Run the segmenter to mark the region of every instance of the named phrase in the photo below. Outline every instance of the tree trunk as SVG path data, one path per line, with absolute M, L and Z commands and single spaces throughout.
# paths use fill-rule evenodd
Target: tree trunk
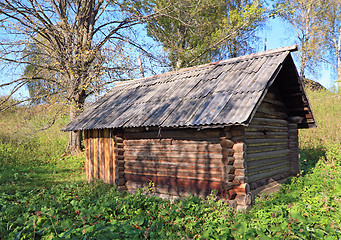
M 341 61 L 340 57 L 338 57 L 337 70 L 337 81 L 338 91 L 341 91 Z
M 70 131 L 69 136 L 67 150 L 67 152 L 72 154 L 73 155 L 80 153 L 82 150 L 82 144 L 81 146 L 82 140 L 82 131 Z M 83 110 L 86 96 L 84 89 L 81 92 L 77 94 L 78 96 L 72 99 L 76 99 L 71 103 L 70 110 L 70 121 L 74 120 L 74 119 L 80 115 Z

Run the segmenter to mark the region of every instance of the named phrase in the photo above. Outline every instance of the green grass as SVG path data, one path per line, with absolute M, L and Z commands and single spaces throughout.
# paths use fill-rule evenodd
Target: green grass
M 84 156 L 63 156 L 67 140 L 67 134 L 59 131 L 68 121 L 60 117 L 53 127 L 44 132 L 31 133 L 47 122 L 41 109 L 17 109 L 0 117 L 0 239 L 216 239 L 341 239 L 341 125 L 341 103 L 340 94 L 326 92 L 308 92 L 313 110 L 318 123 L 318 129 L 300 130 L 300 142 L 302 175 L 292 179 L 290 183 L 284 185 L 280 192 L 257 201 L 255 205 L 248 214 L 231 212 L 228 206 L 211 195 L 206 199 L 191 197 L 176 200 L 172 202 L 162 199 L 145 195 L 150 189 L 143 189 L 135 194 L 119 191 L 115 187 L 99 182 L 85 183 L 83 162 Z

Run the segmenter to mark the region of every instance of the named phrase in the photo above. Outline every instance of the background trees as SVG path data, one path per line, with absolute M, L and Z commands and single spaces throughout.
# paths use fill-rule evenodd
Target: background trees
M 147 13 L 151 14 L 164 9 L 163 15 L 150 21 L 146 22 L 147 33 L 155 40 L 161 42 L 164 49 L 168 54 L 168 58 L 171 66 L 175 69 L 192 66 L 217 60 L 224 59 L 241 55 L 251 50 L 254 42 L 257 38 L 255 34 L 256 30 L 264 23 L 266 10 L 259 1 L 240 1 L 206 0 L 196 1 L 190 0 L 149 0 L 144 2 L 143 8 Z
M 130 78 L 136 68 L 128 44 L 142 51 L 142 47 L 134 43 L 131 28 L 135 25 L 141 23 L 153 16 L 139 16 L 139 11 L 129 12 L 123 10 L 129 3 L 122 1 L 88 0 L 29 0 L 25 1 L 17 0 L 5 0 L 0 2 L 0 27 L 2 32 L 0 36 L 1 54 L 0 60 L 15 64 L 27 66 L 22 77 L 1 85 L 0 87 L 11 86 L 12 90 L 11 95 L 26 84 L 32 89 L 38 90 L 37 86 L 42 86 L 39 91 L 31 95 L 32 99 L 38 99 L 47 98 L 52 95 L 60 95 L 68 105 L 71 120 L 78 116 L 83 109 L 86 98 L 106 85 L 116 80 Z M 80 151 L 81 134 L 71 132 L 68 147 L 69 151 Z M 109 73 L 111 78 L 104 76 Z
M 296 36 L 299 47 L 300 71 L 299 73 L 301 78 L 305 78 L 305 71 L 307 70 L 314 74 L 318 72 L 320 64 L 323 54 L 323 50 L 319 44 L 323 41 L 324 25 L 323 15 L 324 13 L 324 0 L 286 0 L 278 2 L 285 8 L 281 12 L 281 17 L 291 25 L 295 31 L 294 35 Z

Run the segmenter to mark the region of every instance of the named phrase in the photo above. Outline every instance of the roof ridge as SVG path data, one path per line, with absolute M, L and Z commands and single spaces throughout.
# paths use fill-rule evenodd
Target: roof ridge
M 156 75 L 146 77 L 142 78 L 134 79 L 117 83 L 117 86 L 124 85 L 126 84 L 129 85 L 137 82 L 144 81 L 152 80 L 153 78 L 157 78 L 161 76 L 165 76 L 170 75 L 177 74 L 188 71 L 198 69 L 200 69 L 211 66 L 216 65 L 235 62 L 263 56 L 270 55 L 283 52 L 290 52 L 297 51 L 299 47 L 295 44 L 290 46 L 278 48 L 260 52 L 255 53 L 247 55 L 218 61 L 204 64 L 191 67 L 183 68 L 176 71 L 171 71 L 164 73 Z

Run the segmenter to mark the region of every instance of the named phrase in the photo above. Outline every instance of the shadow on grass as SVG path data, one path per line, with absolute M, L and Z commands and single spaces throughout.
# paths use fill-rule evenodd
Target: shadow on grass
M 321 158 L 321 157 L 325 157 L 326 153 L 326 149 L 322 147 L 311 147 L 307 148 L 300 148 L 300 162 L 301 170 L 303 170 L 302 176 L 303 174 L 303 176 L 312 171 L 313 169 Z

